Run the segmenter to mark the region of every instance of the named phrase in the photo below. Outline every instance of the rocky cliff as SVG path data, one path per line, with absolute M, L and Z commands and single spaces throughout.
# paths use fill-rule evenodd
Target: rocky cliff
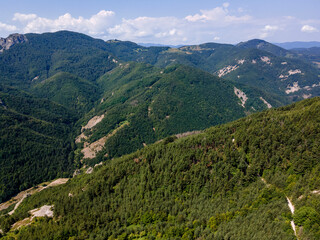
M 15 33 L 17 34 L 12 34 L 10 35 L 6 38 L 0 38 L 0 52 L 3 52 L 4 50 L 8 50 L 8 49 L 16 44 L 23 43 L 28 41 L 27 37 L 25 35 L 19 34 Z

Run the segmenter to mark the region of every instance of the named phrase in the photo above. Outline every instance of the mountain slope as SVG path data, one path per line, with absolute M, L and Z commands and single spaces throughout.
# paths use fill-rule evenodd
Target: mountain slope
M 320 68 L 320 47 L 313 47 L 309 48 L 299 48 L 291 49 L 291 51 L 296 53 L 299 57 L 316 65 L 316 67 Z
M 27 41 L 16 44 L 0 54 L 0 79 L 3 83 L 16 86 L 27 90 L 32 86 L 60 72 L 67 72 L 86 80 L 93 82 L 107 72 L 119 65 L 119 60 L 123 62 L 133 61 L 147 63 L 163 68 L 170 65 L 181 64 L 198 68 L 233 81 L 248 84 L 253 87 L 257 87 L 272 94 L 280 94 L 286 96 L 290 99 L 298 100 L 309 97 L 320 95 L 319 78 L 320 70 L 311 63 L 299 59 L 299 55 L 262 40 L 255 39 L 235 46 L 227 44 L 208 43 L 177 48 L 161 47 L 145 47 L 126 41 L 111 40 L 106 42 L 88 37 L 82 34 L 65 31 L 42 34 L 25 34 Z
M 260 111 L 267 108 L 267 101 L 273 106 L 283 105 L 283 99 L 276 96 L 272 96 L 252 88 L 222 80 L 203 71 L 190 67 L 179 65 L 172 66 L 165 69 L 159 69 L 146 64 L 129 63 L 120 66 L 97 80 L 104 92 L 104 96 L 101 101 L 82 123 L 86 125 L 90 118 L 102 116 L 102 120 L 90 130 L 82 128 L 86 136 L 83 136 L 85 149 L 83 152 L 87 158 L 85 151 L 89 151 L 88 144 L 99 145 L 99 161 L 106 157 L 110 158 L 128 153 L 170 135 L 196 130 L 201 130 L 213 125 L 224 123 L 239 118 L 256 111 Z
M 320 95 L 319 79 L 320 71 L 314 65 L 295 53 L 284 49 L 262 40 L 255 39 L 236 45 L 236 46 L 225 44 L 208 43 L 197 45 L 174 48 L 158 47 L 148 48 L 129 42 L 123 42 L 119 41 L 113 42 L 107 42 L 107 44 L 115 48 L 126 50 L 120 53 L 113 49 L 113 54 L 123 61 L 133 61 L 149 63 L 159 67 L 164 67 L 176 64 L 178 63 L 199 68 L 224 78 L 230 80 L 246 84 L 274 94 L 280 94 L 296 101 L 308 97 Z
M 294 54 L 292 52 L 273 44 L 267 42 L 263 40 L 258 39 L 254 39 L 246 42 L 242 42 L 236 45 L 240 48 L 255 49 L 259 49 L 273 54 L 274 55 L 282 57 L 287 57 L 289 58 L 294 56 Z
M 161 69 L 143 64 L 119 62 L 121 58 L 139 61 L 147 61 L 160 66 L 172 65 L 166 62 L 174 63 L 171 58 L 178 55 L 182 63 L 193 66 L 204 64 L 209 57 L 216 56 L 210 63 L 214 64 L 218 56 L 223 56 L 224 51 L 233 52 L 235 46 L 211 43 L 198 46 L 190 46 L 175 50 L 167 47 L 157 48 L 145 48 L 129 42 L 111 41 L 105 42 L 75 32 L 62 31 L 54 33 L 15 35 L 15 44 L 5 47 L 0 54 L 0 82 L 30 92 L 21 97 L 20 104 L 11 118 L 19 120 L 9 123 L 22 134 L 16 136 L 21 143 L 18 153 L 8 158 L 6 164 L 13 167 L 16 158 L 22 157 L 21 163 L 28 161 L 40 165 L 43 159 L 52 158 L 50 174 L 50 178 L 61 172 L 70 173 L 71 169 L 82 157 L 87 158 L 93 163 L 131 152 L 173 134 L 196 130 L 201 130 L 212 125 L 223 123 L 272 106 L 279 106 L 289 102 L 285 98 L 266 93 L 258 89 L 239 84 L 225 82 L 209 74 L 193 68 L 174 65 L 166 69 Z M 24 185 L 25 176 L 9 191 L 5 190 L 2 194 L 7 198 L 22 188 L 38 183 L 46 178 L 40 173 L 41 177 L 33 177 Z M 70 136 L 75 135 L 72 126 L 76 120 L 80 120 L 77 124 L 80 137 L 75 140 L 79 148 L 74 152 L 74 146 L 70 147 Z M 57 108 L 64 112 L 60 114 L 62 121 L 72 116 L 69 123 L 58 125 L 50 119 Z M 13 137 L 4 145 L 7 153 L 17 150 Z M 48 147 L 47 153 L 35 154 L 42 142 Z M 48 138 L 63 128 L 64 134 L 56 136 L 50 145 Z M 9 107 L 3 113 L 6 125 L 12 111 Z M 37 122 L 32 129 L 23 125 L 31 120 Z M 22 139 L 37 139 L 34 142 L 30 141 L 30 146 L 24 145 Z M 51 147 L 55 145 L 59 146 L 56 157 Z M 86 124 L 100 119 L 94 126 L 85 127 Z M 27 99 L 25 103 L 24 98 L 32 99 L 33 105 Z M 59 166 L 65 164 L 66 171 Z M 39 165 L 36 169 L 42 170 Z M 32 155 L 27 151 L 31 149 Z M 72 160 L 68 159 L 69 153 Z M 42 138 L 37 138 L 40 134 Z
M 43 81 L 32 86 L 31 91 L 34 95 L 43 98 L 47 98 L 68 108 L 72 110 L 77 112 L 84 113 L 88 111 L 93 107 L 93 103 L 100 97 L 100 93 L 97 86 L 87 80 L 82 79 L 76 76 L 69 73 L 60 72 L 49 78 Z
M 191 131 L 202 130 L 210 126 L 227 122 L 267 108 L 280 106 L 299 99 L 318 95 L 320 87 L 318 73 L 307 62 L 302 65 L 300 61 L 279 57 L 260 49 L 242 48 L 227 44 L 208 43 L 194 46 L 186 46 L 175 49 L 167 47 L 143 47 L 131 42 L 123 42 L 115 40 L 105 42 L 74 32 L 63 31 L 54 33 L 17 35 L 17 40 L 14 45 L 6 46 L 0 54 L 0 82 L 7 84 L 29 92 L 29 94 L 16 90 L 21 96 L 14 108 L 2 109 L 5 124 L 9 121 L 20 134 L 21 146 L 18 151 L 12 139 L 5 146 L 6 152 L 14 151 L 18 159 L 23 155 L 23 161 L 41 162 L 43 156 L 53 158 L 51 167 L 55 173 L 49 174 L 51 178 L 61 170 L 60 163 L 66 163 L 66 172 L 70 173 L 72 164 L 78 164 L 80 159 L 84 159 L 83 164 L 92 164 L 134 151 L 171 135 Z M 77 151 L 70 143 L 70 135 L 75 135 L 73 125 L 77 119 L 77 139 L 76 137 Z M 44 142 L 49 145 L 47 153 L 35 154 L 38 144 Z M 38 139 L 25 149 L 22 139 Z M 63 154 L 59 156 L 54 154 L 53 145 L 57 145 Z M 43 176 L 27 182 L 28 186 L 40 182 Z M 20 181 L 6 198 L 16 192 L 24 181 Z M 1 100 L 0 107 L 9 102 L 13 103 L 17 100 Z M 50 145 L 47 140 L 53 133 L 55 139 Z M 29 147 L 33 153 L 32 158 L 27 158 Z M 33 129 L 28 125 L 30 121 L 37 123 Z M 14 121 L 10 122 L 9 114 L 13 114 Z M 225 78 L 213 77 L 210 72 Z M 129 59 L 140 63 L 126 63 Z M 43 137 L 40 141 L 34 134 Z M 14 162 L 14 157 L 6 163 Z M 146 65 L 146 61 L 154 66 Z M 61 157 L 62 161 L 55 161 Z
M 45 190 L 28 198 L 21 204 L 12 217 L 1 217 L 1 227 L 27 217 L 27 211 L 46 205 L 54 205 L 54 218 L 39 219 L 36 223 L 8 233 L 8 237 L 13 236 L 23 239 L 33 238 L 90 239 L 148 239 L 152 238 L 167 239 L 296 239 L 289 222 L 294 219 L 299 239 L 319 239 L 320 235 L 319 223 L 320 219 L 319 173 L 320 119 L 320 98 L 313 98 L 292 105 L 255 114 L 231 123 L 211 128 L 198 135 L 180 139 L 171 138 L 166 141 L 149 146 L 135 153 L 107 162 L 104 166 L 95 168 L 92 174 L 84 174 L 76 177 L 63 186 Z M 295 210 L 293 216 L 288 208 L 287 197 L 294 204 Z
M 27 41 L 13 46 L 9 49 L 4 51 L 0 54 L 0 64 L 1 82 L 8 85 L 12 85 L 27 89 L 32 83 L 44 80 L 54 75 L 59 72 L 68 72 L 85 79 L 92 81 L 96 79 L 111 69 L 116 66 L 115 60 L 106 51 L 106 45 L 104 41 L 91 38 L 83 34 L 66 31 L 62 31 L 54 33 L 34 34 L 26 34 Z
M 72 152 L 70 134 L 72 130 L 72 125 L 76 120 L 73 113 L 60 105 L 54 103 L 47 100 L 39 99 L 18 90 L 0 85 L 0 151 L 0 203 L 14 194 L 35 184 L 55 177 L 69 174 L 73 166 L 73 161 L 68 155 Z
M 291 42 L 277 43 L 273 43 L 276 45 L 281 47 L 285 49 L 291 50 L 297 48 L 305 48 L 320 47 L 320 42 L 314 41 L 308 42 L 304 42 L 294 41 L 296 42 Z

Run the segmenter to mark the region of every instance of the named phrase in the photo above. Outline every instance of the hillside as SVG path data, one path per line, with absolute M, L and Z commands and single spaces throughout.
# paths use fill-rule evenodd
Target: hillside
M 92 109 L 95 101 L 99 99 L 101 93 L 96 85 L 89 81 L 78 77 L 74 75 L 69 73 L 59 72 L 53 76 L 36 84 L 34 84 L 30 90 L 34 95 L 42 98 L 46 98 L 58 103 L 71 110 L 82 114 L 87 112 Z
M 0 82 L 17 93 L 22 94 L 18 100 L 1 98 L 4 103 L 15 102 L 17 109 L 2 109 L 3 126 L 7 126 L 9 121 L 11 127 L 3 130 L 3 139 L 10 139 L 1 146 L 4 151 L 0 162 L 8 167 L 17 166 L 20 178 L 7 185 L 8 189 L 1 192 L 3 200 L 13 196 L 18 191 L 60 175 L 72 174 L 72 170 L 82 164 L 92 164 L 135 151 L 170 135 L 201 130 L 213 125 L 224 123 L 270 107 L 275 107 L 290 103 L 290 99 L 237 83 L 227 82 L 195 68 L 199 57 L 204 56 L 208 57 L 213 49 L 219 49 L 221 55 L 225 49 L 233 49 L 233 45 L 213 44 L 203 44 L 200 48 L 191 46 L 179 50 L 174 50 L 167 47 L 156 47 L 144 48 L 133 43 L 113 40 L 105 42 L 75 32 L 62 31 L 54 33 L 34 34 L 15 34 L 2 40 L 5 44 L 0 55 Z M 177 51 L 182 56 L 188 54 L 183 52 L 193 51 L 196 57 L 184 62 L 186 66 L 176 64 L 163 69 L 142 63 L 125 62 L 124 59 L 138 61 L 146 60 L 160 66 L 167 66 L 165 58 L 171 54 L 175 55 Z M 15 169 L 5 170 L 3 184 L 10 180 L 6 178 L 12 175 Z M 26 173 L 30 171 L 27 162 L 36 167 L 31 172 L 32 176 L 21 174 L 20 170 Z M 16 129 L 20 134 L 10 136 L 12 129 Z M 42 163 L 50 160 L 50 170 L 46 169 L 47 165 Z M 37 123 L 32 128 L 28 125 L 30 120 Z M 58 110 L 64 111 L 53 117 Z M 137 58 L 137 54 L 142 54 L 141 59 Z M 84 127 L 90 122 L 91 127 Z M 52 147 L 57 145 L 57 151 Z M 53 137 L 52 143 L 48 141 Z M 40 147 L 43 142 L 45 147 Z
M 9 232 L 3 239 L 14 237 L 21 239 L 139 239 L 295 239 L 320 239 L 319 180 L 320 98 L 313 98 L 284 107 L 256 113 L 231 123 L 210 128 L 200 134 L 178 139 L 171 137 L 132 154 L 115 159 L 95 168 L 91 174 L 78 175 L 63 186 L 46 189 L 25 199 L 12 216 L 3 216 L 0 221 L 1 229 L 9 230 L 11 224 L 28 217 L 28 211 L 45 206 L 53 206 L 53 217 L 39 218 L 33 224 Z M 296 236 L 290 222 L 294 220 Z M 289 206 L 293 209 L 291 213 Z
M 70 154 L 72 150 L 70 135 L 72 131 L 72 126 L 76 120 L 73 113 L 62 106 L 46 100 L 36 98 L 26 93 L 13 88 L 7 87 L 0 85 L 0 185 L 0 202 L 2 202 L 18 192 L 32 186 L 36 183 L 52 179 L 58 176 L 64 176 L 69 175 L 73 167 L 73 160 Z
M 62 172 L 63 176 L 72 174 L 73 169 L 84 164 L 90 165 L 135 151 L 171 135 L 194 131 L 200 131 L 211 126 L 231 121 L 271 107 L 278 107 L 303 98 L 308 98 L 319 95 L 320 84 L 318 70 L 309 64 L 298 59 L 281 57 L 255 47 L 254 41 L 246 47 L 242 47 L 226 44 L 208 43 L 177 48 L 163 47 L 143 47 L 131 42 L 112 40 L 106 42 L 78 33 L 65 31 L 55 33 L 33 34 L 15 34 L 1 40 L 0 67 L 0 80 L 7 92 L 1 99 L 3 126 L 3 139 L 1 164 L 5 165 L 2 184 L 10 181 L 8 177 L 15 171 L 11 166 L 17 166 L 18 171 L 29 172 L 29 162 L 33 167 L 32 176 L 20 174 L 20 178 L 3 187 L 1 195 L 5 200 L 21 190 L 57 176 Z M 43 162 L 50 162 L 49 171 Z M 10 102 L 15 107 L 8 107 Z M 271 44 L 265 42 L 266 47 Z M 20 96 L 15 97 L 14 92 Z M 7 185 L 9 190 L 4 190 Z M 12 129 L 18 132 L 14 134 Z
M 314 64 L 316 67 L 320 68 L 320 47 L 313 47 L 309 48 L 296 48 L 291 50 L 291 51 L 296 53 L 299 57 Z
M 84 135 L 79 137 L 85 145 L 82 151 L 84 158 L 98 157 L 93 163 L 99 162 L 105 159 L 129 153 L 170 135 L 197 130 L 202 130 L 208 127 L 234 120 L 254 112 L 262 110 L 272 106 L 281 106 L 285 100 L 279 97 L 267 94 L 252 88 L 220 79 L 205 72 L 191 67 L 176 65 L 161 69 L 149 65 L 133 63 L 122 65 L 101 77 L 98 82 L 104 93 L 100 103 L 87 116 L 87 120 L 82 122 L 84 127 L 92 117 L 97 118 L 101 116 L 101 121 L 89 129 L 82 128 Z
M 294 41 L 296 42 L 291 42 L 277 43 L 273 43 L 276 45 L 283 48 L 288 50 L 300 48 L 305 48 L 320 47 L 320 42 L 314 41 L 308 42 Z
M 87 80 L 92 81 L 96 79 L 111 69 L 116 66 L 116 60 L 106 52 L 105 41 L 94 39 L 83 34 L 66 31 L 61 31 L 55 33 L 33 34 L 25 34 L 27 41 L 13 46 L 9 49 L 4 51 L 0 54 L 0 79 L 3 84 L 14 86 L 21 88 L 28 89 L 33 84 L 46 79 L 60 72 L 67 72 Z
M 262 40 L 256 39 L 234 45 L 227 44 L 207 43 L 176 48 L 164 47 L 144 47 L 132 42 L 115 40 L 104 41 L 92 38 L 82 34 L 64 31 L 54 33 L 36 34 L 24 34 L 24 41 L 14 45 L 0 53 L 0 79 L 2 83 L 27 90 L 34 85 L 61 72 L 70 73 L 77 77 L 94 83 L 101 76 L 118 66 L 120 62 L 132 61 L 146 63 L 162 68 L 177 64 L 181 64 L 198 68 L 228 80 L 246 84 L 272 94 L 285 95 L 289 100 L 294 101 L 320 95 L 320 69 L 316 67 L 316 61 L 309 61 L 310 55 L 301 56 L 301 54 L 287 50 Z
M 238 47 L 246 49 L 259 49 L 273 54 L 274 55 L 284 57 L 293 57 L 294 55 L 293 53 L 283 48 L 273 44 L 267 42 L 263 40 L 258 39 L 254 39 L 246 42 L 242 42 L 236 45 Z
M 143 47 L 131 42 L 109 41 L 107 43 L 113 50 L 113 54 L 123 61 L 133 61 L 149 63 L 158 67 L 164 67 L 176 64 L 182 64 L 199 68 L 223 78 L 237 82 L 243 83 L 270 93 L 283 95 L 294 101 L 320 95 L 320 71 L 314 64 L 295 52 L 287 50 L 262 40 L 256 39 L 240 43 L 235 46 L 228 44 L 207 43 L 203 44 L 176 48 L 160 47 Z M 120 51 L 114 50 L 119 48 Z

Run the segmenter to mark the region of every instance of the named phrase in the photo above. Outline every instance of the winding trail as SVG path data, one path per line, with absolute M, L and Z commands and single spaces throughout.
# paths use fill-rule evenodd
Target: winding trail
M 11 206 L 12 204 L 16 204 L 13 210 L 8 213 L 11 216 L 23 201 L 26 197 L 30 196 L 45 189 L 51 187 L 60 186 L 58 185 L 64 184 L 70 179 L 68 178 L 60 178 L 46 183 L 49 185 L 43 186 L 44 183 L 42 183 L 35 187 L 30 188 L 21 192 L 14 197 L 9 200 L 5 202 L 0 204 L 0 211 L 4 210 Z
M 22 202 L 28 195 L 28 193 L 25 193 L 22 197 L 16 204 L 13 210 L 8 213 L 10 215 L 12 215 Z
M 288 204 L 288 206 L 293 216 L 295 209 L 295 208 L 293 204 L 290 199 L 286 196 L 285 196 L 287 200 Z M 296 228 L 295 224 L 293 220 L 291 220 L 291 226 L 294 232 L 294 234 L 298 240 L 297 232 L 296 234 Z M 262 177 L 260 177 L 261 181 L 268 187 L 272 186 L 270 185 L 272 184 L 268 184 L 266 180 Z
M 287 196 L 286 197 L 288 204 L 288 206 L 293 216 L 295 209 L 295 208 L 293 204 Z M 298 238 L 297 236 L 295 223 L 293 222 L 295 221 L 291 220 L 291 226 L 293 230 L 296 237 Z

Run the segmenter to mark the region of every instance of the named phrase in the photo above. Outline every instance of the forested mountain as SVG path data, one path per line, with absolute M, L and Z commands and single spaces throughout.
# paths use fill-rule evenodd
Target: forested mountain
M 21 190 L 40 182 L 51 179 L 56 176 L 70 174 L 80 161 L 91 164 L 125 154 L 129 153 L 170 135 L 196 130 L 200 130 L 218 124 L 225 123 L 272 106 L 276 107 L 289 103 L 290 99 L 237 83 L 222 80 L 198 69 L 186 65 L 193 65 L 185 62 L 185 66 L 176 64 L 163 69 L 142 63 L 125 62 L 118 59 L 140 61 L 136 53 L 146 53 L 143 58 L 155 64 L 160 53 L 166 51 L 170 54 L 174 51 L 169 48 L 145 48 L 129 42 L 113 41 L 104 42 L 81 34 L 65 31 L 55 33 L 15 35 L 9 37 L 12 44 L 6 45 L 0 56 L 0 74 L 1 84 L 11 85 L 5 89 L 11 89 L 7 94 L 8 98 L 13 98 L 13 92 L 21 94 L 18 110 L 10 108 L 3 109 L 3 126 L 10 124 L 10 128 L 4 128 L 3 141 L 10 135 L 9 140 L 0 146 L 3 153 L 1 162 L 7 166 L 16 166 L 17 170 L 3 168 L 1 198 L 6 199 Z M 36 113 L 44 111 L 43 105 L 46 106 L 46 114 L 55 113 L 55 108 L 64 109 L 59 120 L 73 116 L 66 125 L 56 125 L 55 118 L 43 118 L 43 114 L 24 113 L 25 109 L 30 109 Z M 64 135 L 54 136 L 60 140 L 50 142 L 38 139 L 32 142 L 34 133 L 46 138 L 60 129 L 64 128 Z M 52 169 L 49 174 L 45 171 L 41 172 L 41 162 L 45 159 L 56 159 L 51 161 Z M 31 131 L 22 124 L 30 118 L 39 120 L 37 127 Z M 86 129 L 85 126 L 92 117 L 98 117 L 103 115 L 101 123 Z M 17 114 L 25 114 L 24 120 L 14 121 L 5 116 L 13 111 Z M 233 48 L 233 45 L 205 44 L 204 48 Z M 42 142 L 65 152 L 61 155 L 58 149 L 55 154 L 50 150 L 40 147 Z M 14 171 L 21 176 L 7 185 Z M 35 170 L 27 169 L 28 162 L 38 164 Z M 18 147 L 13 142 L 16 137 L 18 142 L 29 141 Z M 31 170 L 40 174 L 33 174 L 31 178 L 21 172 L 27 173 Z M 82 134 L 76 139 L 77 147 L 72 144 L 79 133 L 82 125 Z M 193 47 L 186 47 L 185 51 L 190 48 L 197 52 Z M 200 51 L 197 56 L 206 55 Z M 14 129 L 22 134 L 17 136 Z M 4 105 L 9 103 L 4 97 Z M 32 99 L 32 105 L 26 99 Z M 43 152 L 37 155 L 40 148 Z M 20 163 L 16 165 L 14 159 Z M 48 126 L 42 127 L 49 122 Z
M 250 223 L 249 218 L 263 216 L 271 219 L 266 226 L 274 226 L 276 230 L 272 236 L 293 237 L 287 221 L 291 218 L 286 211 L 278 209 L 285 204 L 283 196 L 287 182 L 292 178 L 312 190 L 316 187 L 310 179 L 299 180 L 301 176 L 313 177 L 310 166 L 302 169 L 297 175 L 289 178 L 292 174 L 285 166 L 292 161 L 299 161 L 292 156 L 300 156 L 298 149 L 283 153 L 283 146 L 305 146 L 309 150 L 310 144 L 304 145 L 308 135 L 317 142 L 318 125 L 311 121 L 312 131 L 305 127 L 297 143 L 288 138 L 282 139 L 283 128 L 273 140 L 282 147 L 263 148 L 265 152 L 256 151 L 261 141 L 268 140 L 274 132 L 267 128 L 257 141 L 253 128 L 244 142 L 244 136 L 237 136 L 241 141 L 234 146 L 228 142 L 220 142 L 211 149 L 211 143 L 201 138 L 216 139 L 212 132 L 217 132 L 217 138 L 230 135 L 229 127 L 240 124 L 241 134 L 246 135 L 247 121 L 260 130 L 263 115 L 278 120 L 282 128 L 284 123 L 291 127 L 300 116 L 308 124 L 309 118 L 315 114 L 313 121 L 317 121 L 318 98 L 298 104 L 290 110 L 274 110 L 251 116 L 254 113 L 285 105 L 301 99 L 320 95 L 319 69 L 310 64 L 311 54 L 292 53 L 260 40 L 254 40 L 237 45 L 209 43 L 176 48 L 164 47 L 143 47 L 131 42 L 125 42 L 117 40 L 104 41 L 74 32 L 62 31 L 56 33 L 13 35 L 6 39 L 1 39 L 0 68 L 0 203 L 22 190 L 48 180 L 58 177 L 70 177 L 76 168 L 92 166 L 102 161 L 107 164 L 99 174 L 76 178 L 63 190 L 79 196 L 74 210 L 70 211 L 69 198 L 57 189 L 51 203 L 56 204 L 56 216 L 62 216 L 63 225 L 70 227 L 70 231 L 60 229 L 59 223 L 46 219 L 39 227 L 50 225 L 62 236 L 80 236 L 84 239 L 104 235 L 119 239 L 121 234 L 142 234 L 141 238 L 155 234 L 165 239 L 186 236 L 209 238 L 225 236 L 232 229 L 237 229 L 235 218 Z M 263 197 L 261 206 L 253 204 L 266 189 L 255 174 L 249 173 L 255 158 L 268 163 L 257 166 L 257 171 L 275 186 L 275 202 Z M 209 127 L 229 122 L 247 116 L 244 120 L 215 128 L 193 137 L 175 141 L 177 137 L 196 134 Z M 2 225 L 6 231 L 13 222 L 28 214 L 19 210 L 16 215 L 5 219 Z M 75 210 L 87 217 L 86 223 L 73 220 L 67 213 Z M 138 167 L 145 161 L 144 154 L 150 154 L 152 161 L 159 161 L 160 165 Z M 80 192 L 79 187 L 85 180 L 93 184 L 88 197 L 86 191 Z M 204 200 L 210 199 L 209 195 L 213 198 L 200 208 L 209 210 L 204 216 L 200 216 L 201 209 L 194 206 Z M 319 231 L 315 224 L 302 233 L 312 237 Z M 154 188 L 164 180 L 171 190 L 162 192 Z M 243 203 L 226 205 L 222 201 L 231 202 L 239 196 L 246 198 Z M 275 211 L 266 216 L 264 204 L 276 205 Z M 189 163 L 178 173 L 174 169 L 175 177 L 169 172 L 185 161 Z M 157 209 L 144 209 L 141 204 L 155 201 Z M 134 195 L 124 195 L 123 183 L 128 183 Z M 268 151 L 274 151 L 276 155 L 270 164 L 266 158 Z M 100 219 L 95 218 L 99 208 L 108 212 Z M 132 206 L 127 206 L 125 200 L 138 195 Z M 302 160 L 316 157 L 316 153 L 308 151 Z M 37 204 L 37 200 L 31 197 L 26 200 L 26 204 Z M 114 158 L 140 150 L 136 153 L 118 160 Z M 240 238 L 254 237 L 251 231 L 245 236 L 242 230 Z M 96 209 L 92 210 L 91 201 L 98 201 Z M 95 189 L 99 177 L 104 185 Z M 308 117 L 297 115 L 298 110 L 304 111 Z M 109 202 L 103 202 L 108 194 L 113 194 Z M 215 160 L 206 162 L 208 152 Z M 123 176 L 131 176 L 130 170 L 138 174 L 129 179 Z M 249 191 L 256 192 L 247 199 L 245 195 Z M 145 175 L 149 170 L 158 176 Z M 121 182 L 119 196 L 116 184 Z M 217 227 L 215 221 L 226 223 Z M 277 216 L 277 222 L 272 220 L 271 216 Z M 275 175 L 279 168 L 282 176 Z M 181 207 L 190 206 L 189 212 Z M 149 181 L 151 185 L 140 185 Z M 205 147 L 199 147 L 202 140 Z M 163 210 L 162 205 L 169 207 Z
M 305 60 L 310 62 L 314 64 L 315 64 L 316 67 L 320 68 L 320 47 L 313 47 L 309 48 L 297 48 L 290 50 L 295 53 L 301 58 L 305 59 Z
M 12 88 L 0 85 L 0 188 L 0 202 L 22 190 L 32 186 L 37 183 L 54 178 L 58 176 L 69 176 L 72 169 L 73 162 L 72 155 L 72 139 L 70 135 L 72 131 L 72 125 L 76 120 L 74 113 L 58 104 L 43 99 L 39 99 L 19 90 Z
M 223 80 L 201 70 L 181 65 L 175 65 L 162 69 L 143 64 L 132 63 L 122 65 L 103 76 L 97 81 L 104 93 L 100 102 L 88 116 L 105 116 L 95 127 L 86 131 L 85 148 L 82 152 L 89 151 L 87 143 L 92 143 L 91 149 L 99 152 L 99 156 L 95 163 L 104 159 L 122 155 L 133 151 L 170 135 L 195 130 L 201 130 L 210 126 L 223 123 L 243 117 L 251 113 L 262 110 L 268 107 L 282 105 L 285 99 L 277 96 L 270 95 L 253 88 Z M 99 147 L 94 147 L 96 141 L 102 141 L 102 151 L 94 150 Z
M 227 239 L 320 239 L 320 233 L 320 194 L 319 158 L 320 134 L 320 98 L 313 98 L 284 107 L 250 115 L 237 121 L 211 128 L 197 135 L 178 139 L 170 137 L 159 143 L 154 144 L 132 154 L 115 159 L 95 168 L 91 174 L 78 175 L 63 186 L 46 189 L 25 199 L 12 216 L 1 216 L 1 228 L 7 232 L 12 224 L 29 216 L 28 211 L 46 205 L 53 206 L 53 218 L 48 217 L 34 220 L 31 225 L 24 226 L 23 222 L 19 222 L 21 228 L 11 231 L 3 238 L 34 239 Z M 291 214 L 289 204 L 294 210 Z
M 284 57 L 292 57 L 295 55 L 290 51 L 275 45 L 267 42 L 263 40 L 258 39 L 254 39 L 252 40 L 251 40 L 237 44 L 238 47 L 246 49 L 259 49 L 273 54 L 274 55 Z
M 20 44 L 16 44 L 9 49 L 4 51 L 0 55 L 0 82 L 13 86 L 26 89 L 31 85 L 46 79 L 60 72 L 67 72 L 88 80 L 92 81 L 111 69 L 116 65 L 114 59 L 106 51 L 106 46 L 104 41 L 91 38 L 83 34 L 65 31 L 62 31 L 54 33 L 34 34 L 25 34 L 27 41 Z
M 71 73 L 83 79 L 94 81 L 110 70 L 117 66 L 119 59 L 123 62 L 134 61 L 148 63 L 161 68 L 178 63 L 199 68 L 229 80 L 247 84 L 251 86 L 260 88 L 261 90 L 283 95 L 295 100 L 320 95 L 319 76 L 320 70 L 310 62 L 308 57 L 303 57 L 296 53 L 258 39 L 247 41 L 236 45 L 211 43 L 176 48 L 164 47 L 144 47 L 132 42 L 115 40 L 104 41 L 91 38 L 82 34 L 65 31 L 55 33 L 37 34 L 25 34 L 27 41 L 15 45 L 0 54 L 0 75 L 3 83 L 27 88 L 60 72 L 66 72 Z
M 113 52 L 118 58 L 124 61 L 132 60 L 136 61 L 149 63 L 159 67 L 164 67 L 169 65 L 173 65 L 178 63 L 195 67 L 202 69 L 223 78 L 257 87 L 262 90 L 283 95 L 295 100 L 320 95 L 320 80 L 319 78 L 320 70 L 309 62 L 304 62 L 305 58 L 300 59 L 299 55 L 274 45 L 261 40 L 253 40 L 235 45 L 209 43 L 191 46 L 186 46 L 178 48 L 158 47 L 148 48 L 140 46 L 130 42 L 111 41 L 107 42 L 110 46 L 116 46 L 120 49 L 125 49 L 120 53 Z
M 59 72 L 53 76 L 40 82 L 33 84 L 30 90 L 34 95 L 42 98 L 46 98 L 51 100 L 64 106 L 74 111 L 82 114 L 87 112 L 93 108 L 95 100 L 98 100 L 102 92 L 99 90 L 97 85 L 85 79 L 82 79 L 72 74 L 63 72 Z
M 320 47 L 320 43 L 319 41 L 303 42 L 299 41 L 295 41 L 293 42 L 275 43 L 274 44 L 285 49 L 290 50 L 300 48 L 305 48 Z

